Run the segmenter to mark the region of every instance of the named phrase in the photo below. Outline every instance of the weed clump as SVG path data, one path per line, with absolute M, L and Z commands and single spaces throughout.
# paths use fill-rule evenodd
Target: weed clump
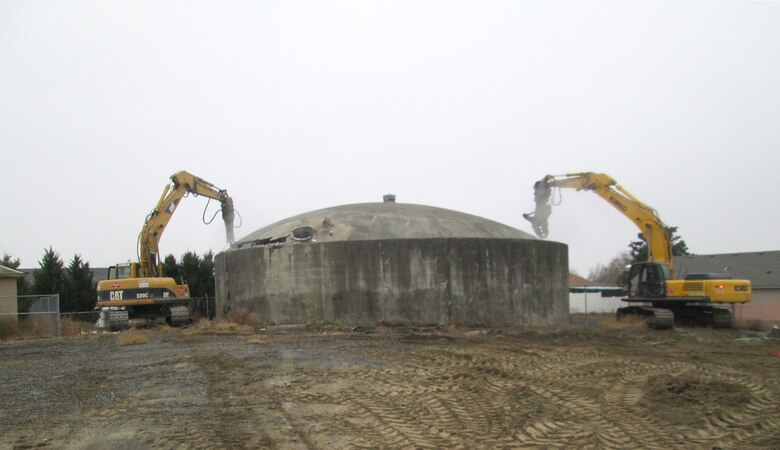
M 138 330 L 134 328 L 131 328 L 126 330 L 119 333 L 119 345 L 137 345 L 146 343 L 149 339 L 149 336 L 145 333 Z
M 73 319 L 69 317 L 62 317 L 60 320 L 60 335 L 64 337 L 71 337 L 81 335 L 86 335 L 92 333 L 94 330 L 94 325 L 91 323 Z
M 248 325 L 237 324 L 229 321 L 218 320 L 216 321 L 199 321 L 194 325 L 183 330 L 183 334 L 194 335 L 202 334 L 203 335 L 246 335 L 254 333 L 254 329 Z
M 252 312 L 245 308 L 236 308 L 228 312 L 226 316 L 227 321 L 235 324 L 248 326 L 252 327 L 259 324 L 260 322 L 259 318 L 256 313 Z

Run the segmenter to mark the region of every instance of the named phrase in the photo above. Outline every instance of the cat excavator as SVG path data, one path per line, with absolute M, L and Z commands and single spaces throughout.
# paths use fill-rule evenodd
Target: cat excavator
M 226 238 L 229 244 L 234 243 L 234 212 L 233 201 L 226 191 L 185 171 L 178 171 L 171 176 L 171 183 L 166 185 L 160 198 L 153 210 L 147 215 L 138 239 L 138 262 L 120 263 L 109 268 L 108 279 L 99 282 L 97 288 L 97 309 L 101 311 L 101 317 L 104 325 L 112 329 L 128 328 L 130 319 L 141 318 L 164 318 L 169 325 L 176 326 L 190 323 L 190 313 L 187 306 L 191 301 L 189 288 L 185 283 L 179 284 L 172 278 L 164 276 L 160 259 L 159 240 L 182 198 L 202 196 L 220 201 L 222 217 L 225 224 Z
M 674 323 L 725 328 L 732 326 L 732 316 L 728 306 L 750 302 L 752 290 L 750 280 L 733 279 L 727 274 L 690 274 L 681 279 L 674 279 L 672 243 L 666 227 L 655 210 L 638 199 L 608 175 L 601 173 L 586 172 L 561 175 L 548 175 L 534 183 L 535 211 L 522 216 L 530 221 L 537 236 L 543 239 L 548 236 L 548 218 L 551 214 L 555 189 L 566 188 L 592 192 L 605 200 L 639 228 L 641 237 L 648 245 L 648 261 L 631 264 L 624 301 L 630 305 L 617 310 L 618 319 L 628 316 L 639 316 L 645 319 L 649 328 L 664 329 L 673 327 Z

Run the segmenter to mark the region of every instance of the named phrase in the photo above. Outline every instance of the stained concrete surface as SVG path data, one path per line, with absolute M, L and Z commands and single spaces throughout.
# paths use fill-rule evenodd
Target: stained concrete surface
M 531 235 L 515 228 L 477 216 L 447 209 L 423 205 L 395 203 L 365 203 L 326 208 L 297 215 L 266 226 L 250 234 L 238 241 L 234 247 L 247 247 L 286 238 L 296 229 L 302 227 L 312 227 L 317 231 L 312 240 L 319 242 L 404 239 L 447 238 L 480 238 L 537 239 Z
M 504 239 L 417 239 L 400 240 L 354 241 L 286 245 L 281 247 L 264 246 L 221 253 L 216 256 L 217 302 L 218 314 L 224 315 L 232 308 L 245 308 L 257 312 L 263 320 L 275 323 L 305 323 L 319 321 L 350 324 L 375 324 L 381 322 L 420 322 L 442 324 L 529 325 L 550 325 L 560 323 L 568 318 L 567 246 L 550 242 Z
M 549 325 L 564 322 L 568 316 L 568 248 L 563 244 L 539 240 L 515 228 L 473 215 L 435 207 L 388 202 L 337 206 L 301 214 L 262 228 L 242 239 L 229 250 L 215 256 L 218 316 L 223 317 L 232 309 L 241 308 L 256 312 L 264 321 L 274 323 L 329 322 L 345 324 L 412 323 L 507 325 Z

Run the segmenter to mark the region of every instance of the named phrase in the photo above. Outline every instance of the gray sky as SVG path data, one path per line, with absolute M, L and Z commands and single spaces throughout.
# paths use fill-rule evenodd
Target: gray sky
M 0 1 L 0 146 L 4 192 L 0 228 L 0 251 L 21 258 L 23 267 L 33 267 L 50 244 L 67 261 L 77 252 L 94 267 L 136 258 L 136 236 L 172 172 L 186 170 L 229 190 L 244 221 L 238 239 L 267 224 L 301 212 L 342 204 L 379 201 L 384 193 L 396 193 L 399 202 L 426 204 L 479 215 L 532 232 L 521 214 L 533 210 L 532 184 L 546 174 L 586 171 L 606 172 L 659 212 L 666 224 L 678 226 L 691 251 L 700 254 L 780 249 L 778 187 L 772 181 L 780 164 L 780 2 L 386 1 L 266 2 L 248 1 Z M 563 191 L 563 203 L 552 211 L 549 239 L 569 244 L 570 266 L 582 274 L 626 249 L 637 232 L 631 223 L 592 193 Z M 224 229 L 220 224 L 202 225 L 204 199 L 187 199 L 180 206 L 161 242 L 163 254 L 224 249 Z

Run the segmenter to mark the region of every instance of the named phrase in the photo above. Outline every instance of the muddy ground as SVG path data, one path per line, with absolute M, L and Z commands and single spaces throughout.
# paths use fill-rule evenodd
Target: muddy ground
M 323 448 L 465 448 L 562 447 L 637 448 L 780 448 L 780 356 L 780 341 L 760 332 L 682 328 L 657 332 L 638 327 L 618 328 L 606 321 L 580 317 L 573 325 L 552 330 L 393 328 L 343 330 L 331 327 L 193 327 L 173 330 L 161 328 L 140 331 L 140 339 L 122 339 L 122 333 L 4 343 L 0 345 L 0 448 Z

